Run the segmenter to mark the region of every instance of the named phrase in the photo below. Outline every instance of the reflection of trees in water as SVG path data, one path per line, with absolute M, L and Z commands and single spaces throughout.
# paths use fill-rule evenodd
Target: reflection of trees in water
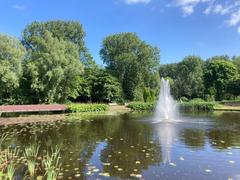
M 106 137 L 110 137 L 118 130 L 121 125 L 122 121 L 122 117 L 116 116 L 99 116 L 93 121 L 82 121 L 74 122 L 64 121 L 51 123 L 37 124 L 27 125 L 19 126 L 21 125 L 10 126 L 4 129 L 0 128 L 0 132 L 9 132 L 11 142 L 8 142 L 8 144 L 14 144 L 14 146 L 18 146 L 22 149 L 28 145 L 33 144 L 37 144 L 41 145 L 41 155 L 45 150 L 49 150 L 57 146 L 61 148 L 61 160 L 63 171 L 66 177 L 71 176 L 75 174 L 74 169 L 78 168 L 79 173 L 83 174 L 86 170 L 86 164 L 88 164 L 98 144 L 98 142 L 103 141 Z M 64 171 L 69 170 L 66 172 Z
M 215 112 L 213 118 L 215 119 L 214 121 L 214 125 L 208 130 L 207 135 L 211 144 L 213 148 L 222 149 L 226 149 L 224 148 L 235 146 L 239 146 L 240 144 L 240 113 L 238 112 Z
M 225 149 L 229 147 L 235 146 L 239 146 L 240 144 L 240 113 L 230 112 L 215 112 L 211 114 L 212 121 L 211 119 L 211 125 L 207 125 L 207 128 L 202 127 L 201 129 L 191 128 L 186 128 L 182 130 L 180 135 L 182 140 L 187 146 L 195 148 L 200 148 L 204 147 L 205 142 L 205 137 L 207 137 L 211 146 L 216 149 Z
M 159 145 L 155 144 L 151 141 L 153 136 L 153 129 L 149 126 L 129 119 L 129 120 L 122 121 L 121 125 L 109 139 L 106 147 L 101 153 L 101 161 L 105 164 L 103 168 L 103 172 L 108 172 L 112 176 L 123 178 L 129 177 L 131 173 L 140 174 L 143 169 L 147 169 L 151 165 L 159 164 L 161 161 L 161 149 Z
M 200 149 L 204 147 L 205 143 L 205 130 L 201 129 L 195 129 L 191 128 L 193 129 L 183 129 L 181 133 L 181 138 L 184 143 L 189 147 L 191 148 L 195 148 Z

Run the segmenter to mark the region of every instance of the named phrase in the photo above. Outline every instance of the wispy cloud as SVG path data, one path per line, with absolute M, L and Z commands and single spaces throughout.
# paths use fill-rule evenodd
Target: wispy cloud
M 238 28 L 238 33 L 240 30 L 240 0 L 224 0 L 226 1 L 218 0 L 173 0 L 173 3 L 170 5 L 173 7 L 179 7 L 182 11 L 184 16 L 186 17 L 194 13 L 195 12 L 195 8 L 201 4 L 205 6 L 205 10 L 202 12 L 207 15 L 213 14 L 217 15 L 226 16 L 226 19 L 227 25 L 232 26 L 237 26 Z
M 133 4 L 142 3 L 146 4 L 150 2 L 152 0 L 125 0 L 125 3 L 130 5 Z
M 13 4 L 13 8 L 17 10 L 25 10 L 26 8 L 26 6 L 24 5 L 15 4 L 14 6 Z

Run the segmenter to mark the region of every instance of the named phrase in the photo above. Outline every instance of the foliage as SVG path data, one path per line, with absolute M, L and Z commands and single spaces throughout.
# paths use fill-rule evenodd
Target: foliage
M 31 94 L 29 101 L 35 103 L 51 103 L 56 102 L 61 103 L 66 101 L 68 97 L 76 98 L 78 94 L 79 78 L 82 72 L 83 68 L 82 64 L 79 60 L 79 55 L 77 47 L 73 43 L 65 41 L 61 39 L 54 38 L 49 31 L 45 31 L 42 37 L 35 37 L 31 43 L 34 44 L 34 51 L 28 51 L 28 58 L 25 63 L 25 69 L 23 85 L 24 92 L 30 95 Z
M 30 23 L 32 24 L 27 25 L 23 32 L 22 42 L 24 46 L 25 46 L 27 50 L 33 50 L 33 51 L 37 48 L 35 43 L 35 39 L 44 36 L 45 32 L 47 31 L 51 33 L 54 38 L 61 39 L 64 41 L 67 41 L 72 43 L 76 45 L 78 49 L 80 60 L 85 64 L 91 63 L 92 59 L 91 55 L 89 54 L 87 49 L 85 46 L 84 37 L 85 39 L 85 33 L 82 26 L 79 22 L 75 21 L 70 21 L 54 20 L 56 21 L 37 22 L 37 21 Z
M 155 107 L 155 103 L 150 103 L 136 102 L 131 102 L 133 103 L 129 103 L 127 107 L 134 111 L 153 111 Z
M 101 68 L 94 64 L 91 66 L 89 66 L 85 68 L 84 74 L 83 74 L 80 82 L 79 95 L 77 99 L 75 100 L 76 102 L 80 101 L 89 102 L 118 102 L 122 97 L 122 90 L 120 84 L 116 78 L 108 73 L 105 69 Z
M 214 106 L 217 104 L 214 102 L 207 102 L 200 100 L 201 101 L 197 100 L 195 101 L 183 102 L 180 104 L 180 108 L 187 111 L 210 111 L 214 110 Z
M 36 168 L 37 164 L 37 159 L 39 151 L 39 146 L 33 145 L 30 146 L 25 148 L 24 153 L 25 158 L 27 161 L 27 165 L 30 178 L 30 179 L 34 179 L 35 175 Z
M 155 96 L 154 91 L 149 88 L 144 87 L 146 88 L 144 88 L 143 96 L 144 102 L 154 102 L 155 100 Z
M 61 165 L 60 160 L 59 162 L 60 156 L 60 149 L 58 148 L 57 147 L 54 151 L 53 149 L 51 154 L 47 153 L 48 154 L 44 157 L 43 161 L 43 165 L 45 169 L 46 173 L 45 174 L 47 180 L 56 180 L 59 173 L 59 172 Z
M 67 110 L 65 111 L 72 113 L 86 112 L 90 112 L 105 111 L 108 109 L 108 105 L 104 104 L 71 104 L 67 106 Z
M 226 94 L 227 86 L 230 81 L 235 77 L 236 77 L 237 73 L 236 67 L 232 62 L 227 60 L 214 57 L 213 58 L 207 61 L 205 67 L 204 76 L 204 80 L 206 89 L 206 93 L 215 97 L 216 100 L 222 100 Z
M 240 94 L 240 74 L 239 76 L 232 79 L 228 82 L 227 87 L 227 92 L 233 95 L 235 96 L 233 97 L 239 96 Z
M 19 86 L 19 81 L 22 74 L 22 69 L 21 64 L 25 54 L 25 50 L 20 41 L 13 37 L 1 34 L 0 35 L 0 88 L 0 104 L 7 103 L 7 104 L 11 104 L 16 103 L 11 99 L 13 99 Z
M 145 42 L 139 39 L 137 35 L 133 33 L 120 33 L 122 34 L 117 34 L 106 37 L 103 41 L 102 50 L 101 48 L 100 54 L 103 61 L 107 66 L 107 68 L 111 74 L 117 77 L 123 89 L 124 96 L 128 100 L 133 100 L 139 97 L 139 93 L 144 93 L 137 91 L 145 87 L 150 87 L 152 77 L 158 69 L 159 63 L 159 50 L 156 48 L 149 45 Z M 160 79 L 155 79 L 158 81 Z

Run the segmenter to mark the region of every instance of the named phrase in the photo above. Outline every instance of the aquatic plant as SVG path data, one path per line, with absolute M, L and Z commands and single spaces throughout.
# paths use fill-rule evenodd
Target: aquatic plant
M 13 180 L 14 178 L 15 169 L 13 164 L 11 163 L 12 164 L 8 164 L 6 170 L 7 168 L 6 174 L 6 178 L 10 180 Z
M 2 134 L 1 136 L 0 134 L 0 150 L 1 152 L 3 142 L 4 142 L 7 137 L 7 135 L 6 134 Z
M 28 171 L 31 179 L 34 179 L 37 162 L 37 159 L 39 150 L 39 146 L 33 145 L 29 145 L 31 146 L 26 147 L 24 151 L 24 155 L 27 160 Z
M 46 179 L 49 180 L 56 180 L 59 172 L 59 170 L 61 166 L 59 159 L 60 159 L 60 148 L 57 147 L 54 151 L 53 149 L 51 153 L 47 152 L 48 153 L 44 156 L 43 161 L 43 165 L 46 172 L 45 173 Z

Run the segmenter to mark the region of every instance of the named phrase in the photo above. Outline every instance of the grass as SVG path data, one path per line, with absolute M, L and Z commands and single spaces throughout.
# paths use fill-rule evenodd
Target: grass
M 66 112 L 70 113 L 74 113 L 89 112 L 96 112 L 107 111 L 108 109 L 108 105 L 106 104 L 69 104 L 71 105 L 67 105 L 67 109 Z
M 219 104 L 218 103 L 215 107 L 214 105 L 214 110 L 219 111 L 240 111 L 240 106 L 231 106 Z

